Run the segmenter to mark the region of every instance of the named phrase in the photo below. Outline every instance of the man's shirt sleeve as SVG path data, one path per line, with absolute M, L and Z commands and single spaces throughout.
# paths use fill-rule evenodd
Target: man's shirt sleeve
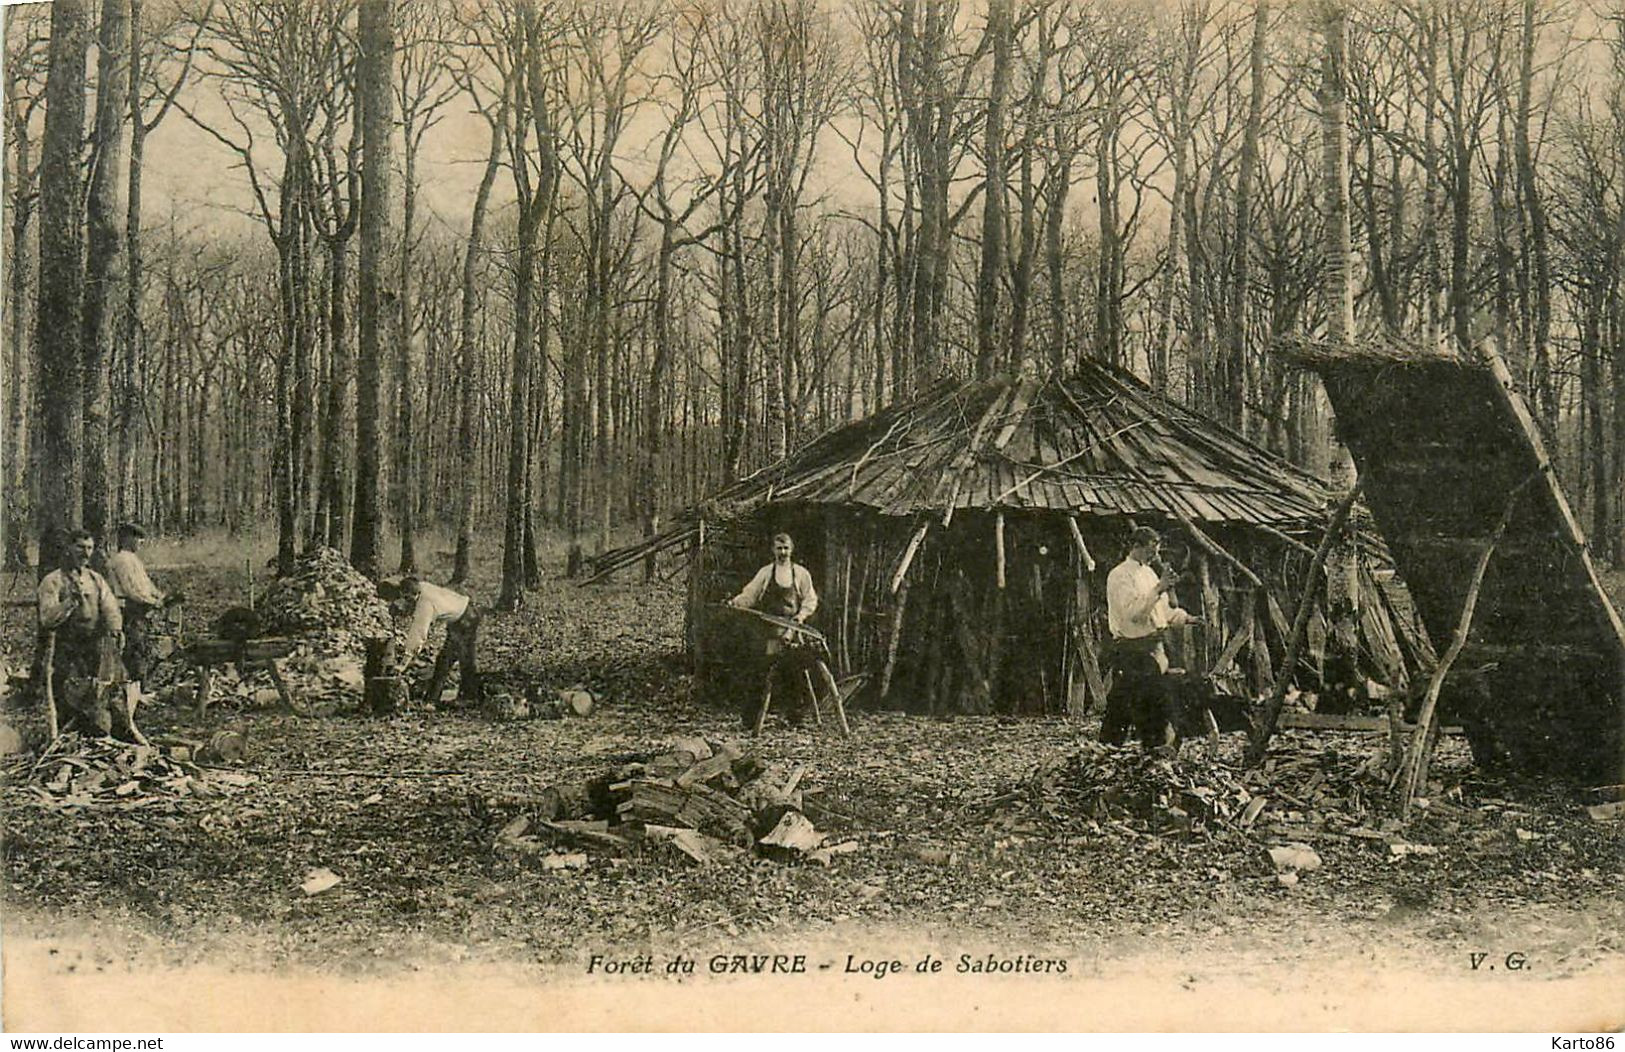
M 77 590 L 70 587 L 66 575 L 54 571 L 42 580 L 37 591 L 39 619 L 42 628 L 55 629 L 68 621 L 77 607 Z
M 434 606 L 427 596 L 420 594 L 415 604 L 413 618 L 407 633 L 404 644 L 402 666 L 409 664 L 426 641 L 429 629 L 434 617 Z

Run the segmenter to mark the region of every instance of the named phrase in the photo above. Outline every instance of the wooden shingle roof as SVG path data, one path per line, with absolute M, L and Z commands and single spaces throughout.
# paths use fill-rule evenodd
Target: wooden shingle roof
M 1087 360 L 1071 376 L 1042 378 L 1006 376 L 984 381 L 943 381 L 910 401 L 827 432 L 784 459 L 718 489 L 704 505 L 705 518 L 738 517 L 768 503 L 808 503 L 864 508 L 889 516 L 948 515 L 951 509 L 1049 510 L 1087 515 L 1131 516 L 1288 531 L 1321 529 L 1331 494 L 1318 479 L 1223 426 L 1157 394 L 1131 374 Z M 662 535 L 602 557 L 595 566 L 599 576 L 691 536 L 702 516 L 699 508 L 680 513 Z
M 1320 523 L 1329 493 L 1318 480 L 1224 427 L 1152 392 L 1131 375 L 1087 362 L 1082 370 L 1066 378 L 1011 378 L 939 385 L 911 402 L 825 434 L 795 454 L 721 490 L 715 498 L 724 505 L 768 500 L 861 505 L 887 515 L 908 516 L 957 508 L 1052 509 L 1086 514 L 1182 516 L 1198 522 L 1290 528 Z

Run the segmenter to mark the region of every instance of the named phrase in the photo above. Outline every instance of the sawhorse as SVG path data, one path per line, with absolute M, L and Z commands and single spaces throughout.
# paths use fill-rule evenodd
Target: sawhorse
M 774 682 L 786 660 L 794 660 L 801 664 L 800 677 L 817 723 L 823 726 L 823 713 L 813 675 L 814 670 L 832 703 L 842 736 L 850 737 L 850 729 L 845 712 L 843 695 L 829 667 L 830 656 L 824 640 L 820 636 L 812 640 L 812 646 L 784 650 L 771 661 L 765 675 L 762 699 L 753 728 L 753 735 L 761 735 L 771 704 Z

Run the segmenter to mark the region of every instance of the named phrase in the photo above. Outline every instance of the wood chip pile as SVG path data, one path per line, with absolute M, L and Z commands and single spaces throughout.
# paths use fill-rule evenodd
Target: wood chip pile
M 378 597 L 374 583 L 353 568 L 345 557 L 335 549 L 323 547 L 313 550 L 296 563 L 293 572 L 276 580 L 267 590 L 258 609 L 264 630 L 270 634 L 297 634 L 342 631 L 360 638 L 390 634 L 392 629 L 388 605 Z
M 498 853 L 536 859 L 544 869 L 585 864 L 585 851 L 624 856 L 639 849 L 659 851 L 692 864 L 707 864 L 752 853 L 783 861 L 802 859 L 825 865 L 850 847 L 826 844 L 826 838 L 801 811 L 804 768 L 781 761 L 765 761 L 728 743 L 689 738 L 678 740 L 663 752 L 624 760 L 610 773 L 587 781 L 551 786 L 534 799 L 510 802 L 520 812 L 507 820 L 495 840 Z
M 1033 772 L 1008 799 L 1025 802 L 1047 818 L 1094 832 L 1107 824 L 1124 825 L 1138 833 L 1202 835 L 1289 823 L 1294 827 L 1336 831 L 1361 828 L 1370 816 L 1373 801 L 1385 792 L 1387 774 L 1383 751 L 1283 750 L 1258 771 L 1244 770 L 1213 760 L 1189 748 L 1179 757 L 1168 757 L 1131 745 L 1116 747 L 1088 741 L 1076 751 Z
M 213 740 L 201 748 L 192 745 L 168 746 L 131 744 L 108 738 L 95 738 L 66 733 L 32 766 L 25 792 L 42 806 L 59 810 L 130 810 L 169 806 L 183 798 L 210 798 L 236 792 L 259 781 L 255 776 L 237 771 L 206 770 L 193 761 L 208 758 L 207 749 L 218 747 Z M 217 738 L 235 733 L 223 732 Z

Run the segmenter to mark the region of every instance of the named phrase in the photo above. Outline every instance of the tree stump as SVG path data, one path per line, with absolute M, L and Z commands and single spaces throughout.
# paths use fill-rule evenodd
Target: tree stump
M 407 706 L 409 695 L 408 685 L 405 679 L 397 674 L 395 663 L 395 641 L 389 637 L 376 637 L 365 640 L 363 711 L 378 715 L 389 715 Z

